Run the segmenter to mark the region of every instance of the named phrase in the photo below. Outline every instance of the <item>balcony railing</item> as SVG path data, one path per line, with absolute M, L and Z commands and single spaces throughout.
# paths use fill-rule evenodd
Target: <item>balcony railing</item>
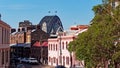
M 0 48 L 9 48 L 10 47 L 9 44 L 0 44 Z

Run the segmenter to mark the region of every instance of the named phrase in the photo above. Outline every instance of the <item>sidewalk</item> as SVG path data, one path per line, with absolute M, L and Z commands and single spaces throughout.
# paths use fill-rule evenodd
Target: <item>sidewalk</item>
M 42 68 L 56 68 L 53 66 L 45 65 L 44 64 Z

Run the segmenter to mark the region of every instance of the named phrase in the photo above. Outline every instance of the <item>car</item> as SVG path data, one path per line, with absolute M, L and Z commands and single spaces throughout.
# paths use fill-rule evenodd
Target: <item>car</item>
M 39 63 L 37 59 L 35 58 L 28 58 L 28 63 L 34 64 L 38 64 Z
M 66 68 L 66 67 L 62 65 L 58 65 L 54 68 Z
M 20 61 L 19 60 L 18 57 L 15 57 L 10 59 L 16 63 Z
M 28 63 L 28 58 L 23 58 L 22 57 L 21 62 Z
M 21 59 L 21 62 L 33 64 L 38 64 L 39 63 L 37 59 L 35 58 L 30 58 L 32 57 L 28 58 L 25 58 Z

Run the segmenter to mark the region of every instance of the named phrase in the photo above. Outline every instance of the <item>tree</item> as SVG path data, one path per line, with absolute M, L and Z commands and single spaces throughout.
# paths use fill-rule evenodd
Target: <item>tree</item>
M 111 2 L 113 1 L 110 1 L 106 4 L 104 4 L 98 5 L 94 7 L 93 8 L 94 13 L 95 11 L 95 16 L 92 20 L 91 22 L 92 22 L 90 26 L 87 31 L 88 32 L 84 32 L 81 34 L 79 34 L 77 39 L 73 41 L 69 44 L 69 49 L 70 51 L 74 51 L 76 55 L 76 58 L 80 60 L 84 60 L 85 62 L 86 68 L 90 68 L 94 67 L 95 68 L 99 67 L 108 68 L 108 63 L 110 63 L 109 67 L 110 65 L 111 67 L 115 66 L 115 68 L 117 68 L 117 66 L 120 62 L 119 63 L 120 59 L 120 48 L 119 44 L 115 45 L 115 41 L 117 41 L 120 37 L 120 6 L 119 6 L 115 8 L 112 7 L 110 3 Z

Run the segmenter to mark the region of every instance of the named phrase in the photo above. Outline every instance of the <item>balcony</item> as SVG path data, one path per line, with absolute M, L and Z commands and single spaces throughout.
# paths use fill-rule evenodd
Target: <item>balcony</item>
M 0 48 L 9 48 L 10 47 L 9 44 L 0 44 Z

